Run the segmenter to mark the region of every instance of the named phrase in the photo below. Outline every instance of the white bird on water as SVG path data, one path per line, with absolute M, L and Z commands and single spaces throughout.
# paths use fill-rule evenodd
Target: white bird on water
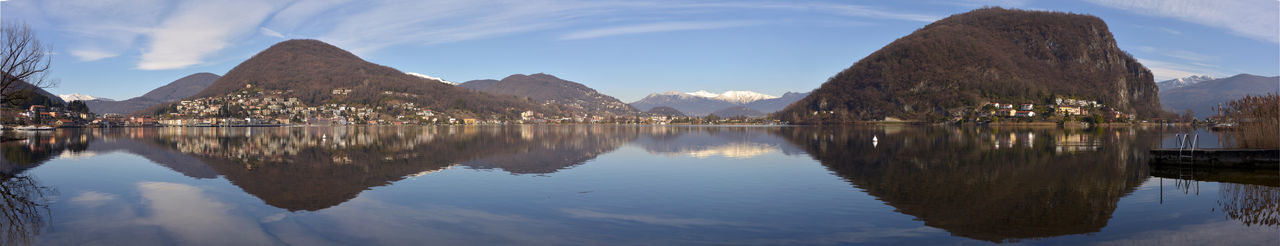
M 877 147 L 878 145 L 878 140 L 877 136 L 873 136 L 872 143 L 873 141 L 873 147 Z

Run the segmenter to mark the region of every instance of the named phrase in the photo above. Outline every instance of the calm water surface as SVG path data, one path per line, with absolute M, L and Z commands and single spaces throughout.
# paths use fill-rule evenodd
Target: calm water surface
M 1280 237 L 1280 172 L 1148 167 L 1146 151 L 1172 142 L 1173 130 L 1130 128 L 1100 129 L 1006 129 L 926 127 L 656 127 L 595 126 L 512 126 L 482 127 L 147 128 L 66 130 L 20 134 L 29 140 L 3 143 L 0 179 L 2 245 L 473 245 L 514 244 L 518 245 L 857 244 L 1204 244 L 1277 245 Z

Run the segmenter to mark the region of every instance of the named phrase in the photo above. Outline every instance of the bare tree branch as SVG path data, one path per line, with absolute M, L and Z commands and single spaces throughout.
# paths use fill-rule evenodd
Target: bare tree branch
M 35 38 L 34 31 L 26 24 L 5 23 L 0 28 L 0 54 L 0 95 L 0 105 L 13 105 L 25 101 L 36 88 L 47 88 L 55 86 L 56 82 L 46 79 L 51 65 L 48 55 L 50 50 Z

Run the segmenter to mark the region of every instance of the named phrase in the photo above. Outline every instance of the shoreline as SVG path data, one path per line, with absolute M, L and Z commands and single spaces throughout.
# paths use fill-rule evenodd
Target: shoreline
M 824 126 L 952 126 L 979 127 L 1052 127 L 1075 128 L 1112 127 L 1163 127 L 1167 126 L 1180 127 L 1188 127 L 1194 125 L 1189 123 L 1156 123 L 1150 122 L 1128 123 L 1119 122 L 1095 124 L 1087 124 L 1079 122 L 1069 122 L 1065 123 L 1053 122 L 995 122 L 983 124 L 968 122 L 959 124 L 916 121 L 860 121 L 851 123 L 831 124 L 762 124 L 744 123 L 702 124 L 679 123 L 671 124 L 631 124 L 609 123 L 575 123 L 553 124 L 422 124 L 364 124 L 330 125 L 284 124 L 223 125 L 137 125 L 104 127 L 100 126 L 65 126 L 57 127 L 53 129 L 100 129 L 123 128 L 163 128 L 180 127 L 203 128 L 232 128 L 255 127 L 336 127 L 359 126 L 504 126 L 527 125 L 548 126 L 567 125 L 620 125 L 643 126 L 720 126 L 743 127 L 762 127 L 783 126 L 787 127 Z M 10 131 L 15 129 L 4 129 Z

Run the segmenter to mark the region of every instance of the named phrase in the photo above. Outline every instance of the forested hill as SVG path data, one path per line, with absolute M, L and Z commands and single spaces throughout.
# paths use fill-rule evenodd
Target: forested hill
M 613 97 L 600 93 L 593 89 L 582 84 L 566 80 L 547 74 L 538 73 L 530 75 L 514 74 L 500 80 L 478 80 L 465 82 L 458 86 L 492 94 L 525 97 L 544 104 L 550 108 L 557 108 L 561 115 L 589 114 L 594 115 L 632 115 L 639 112 L 633 107 Z
M 11 86 L 5 93 L 12 93 L 8 101 L 9 105 L 1 105 L 5 107 L 13 107 L 17 109 L 25 109 L 33 105 L 54 106 L 62 107 L 68 103 L 59 97 L 39 87 L 34 86 L 23 80 L 15 80 Z M 7 74 L 0 74 L 0 76 L 10 76 Z
M 1161 113 L 1156 86 L 1150 71 L 1118 47 L 1105 22 L 1094 16 L 1069 13 L 984 8 L 965 13 L 954 15 L 930 24 L 885 46 L 832 77 L 810 95 L 776 114 L 778 118 L 798 123 L 834 123 L 881 119 L 888 117 L 922 120 L 943 118 L 955 112 L 978 107 L 985 102 L 1030 103 L 1046 103 L 1059 96 L 1098 101 L 1119 111 L 1150 117 Z
M 274 45 L 238 65 L 198 94 L 194 98 L 221 96 L 252 84 L 254 88 L 284 91 L 286 96 L 299 98 L 304 104 L 339 103 L 358 105 L 381 105 L 394 102 L 412 102 L 428 109 L 462 115 L 473 115 L 486 116 L 491 114 L 514 115 L 526 110 L 542 111 L 542 107 L 525 100 L 510 96 L 489 95 L 406 74 L 395 69 L 368 62 L 342 49 L 317 40 L 289 40 Z M 344 93 L 332 93 L 338 89 L 351 91 Z
M 142 111 L 141 113 L 146 113 L 144 109 L 164 103 L 177 101 L 200 92 L 209 86 L 221 76 L 210 73 L 196 73 L 184 77 L 152 90 L 141 96 L 120 101 L 100 100 L 95 100 L 85 101 L 92 112 L 100 114 L 112 113 L 121 114 L 127 114 Z

